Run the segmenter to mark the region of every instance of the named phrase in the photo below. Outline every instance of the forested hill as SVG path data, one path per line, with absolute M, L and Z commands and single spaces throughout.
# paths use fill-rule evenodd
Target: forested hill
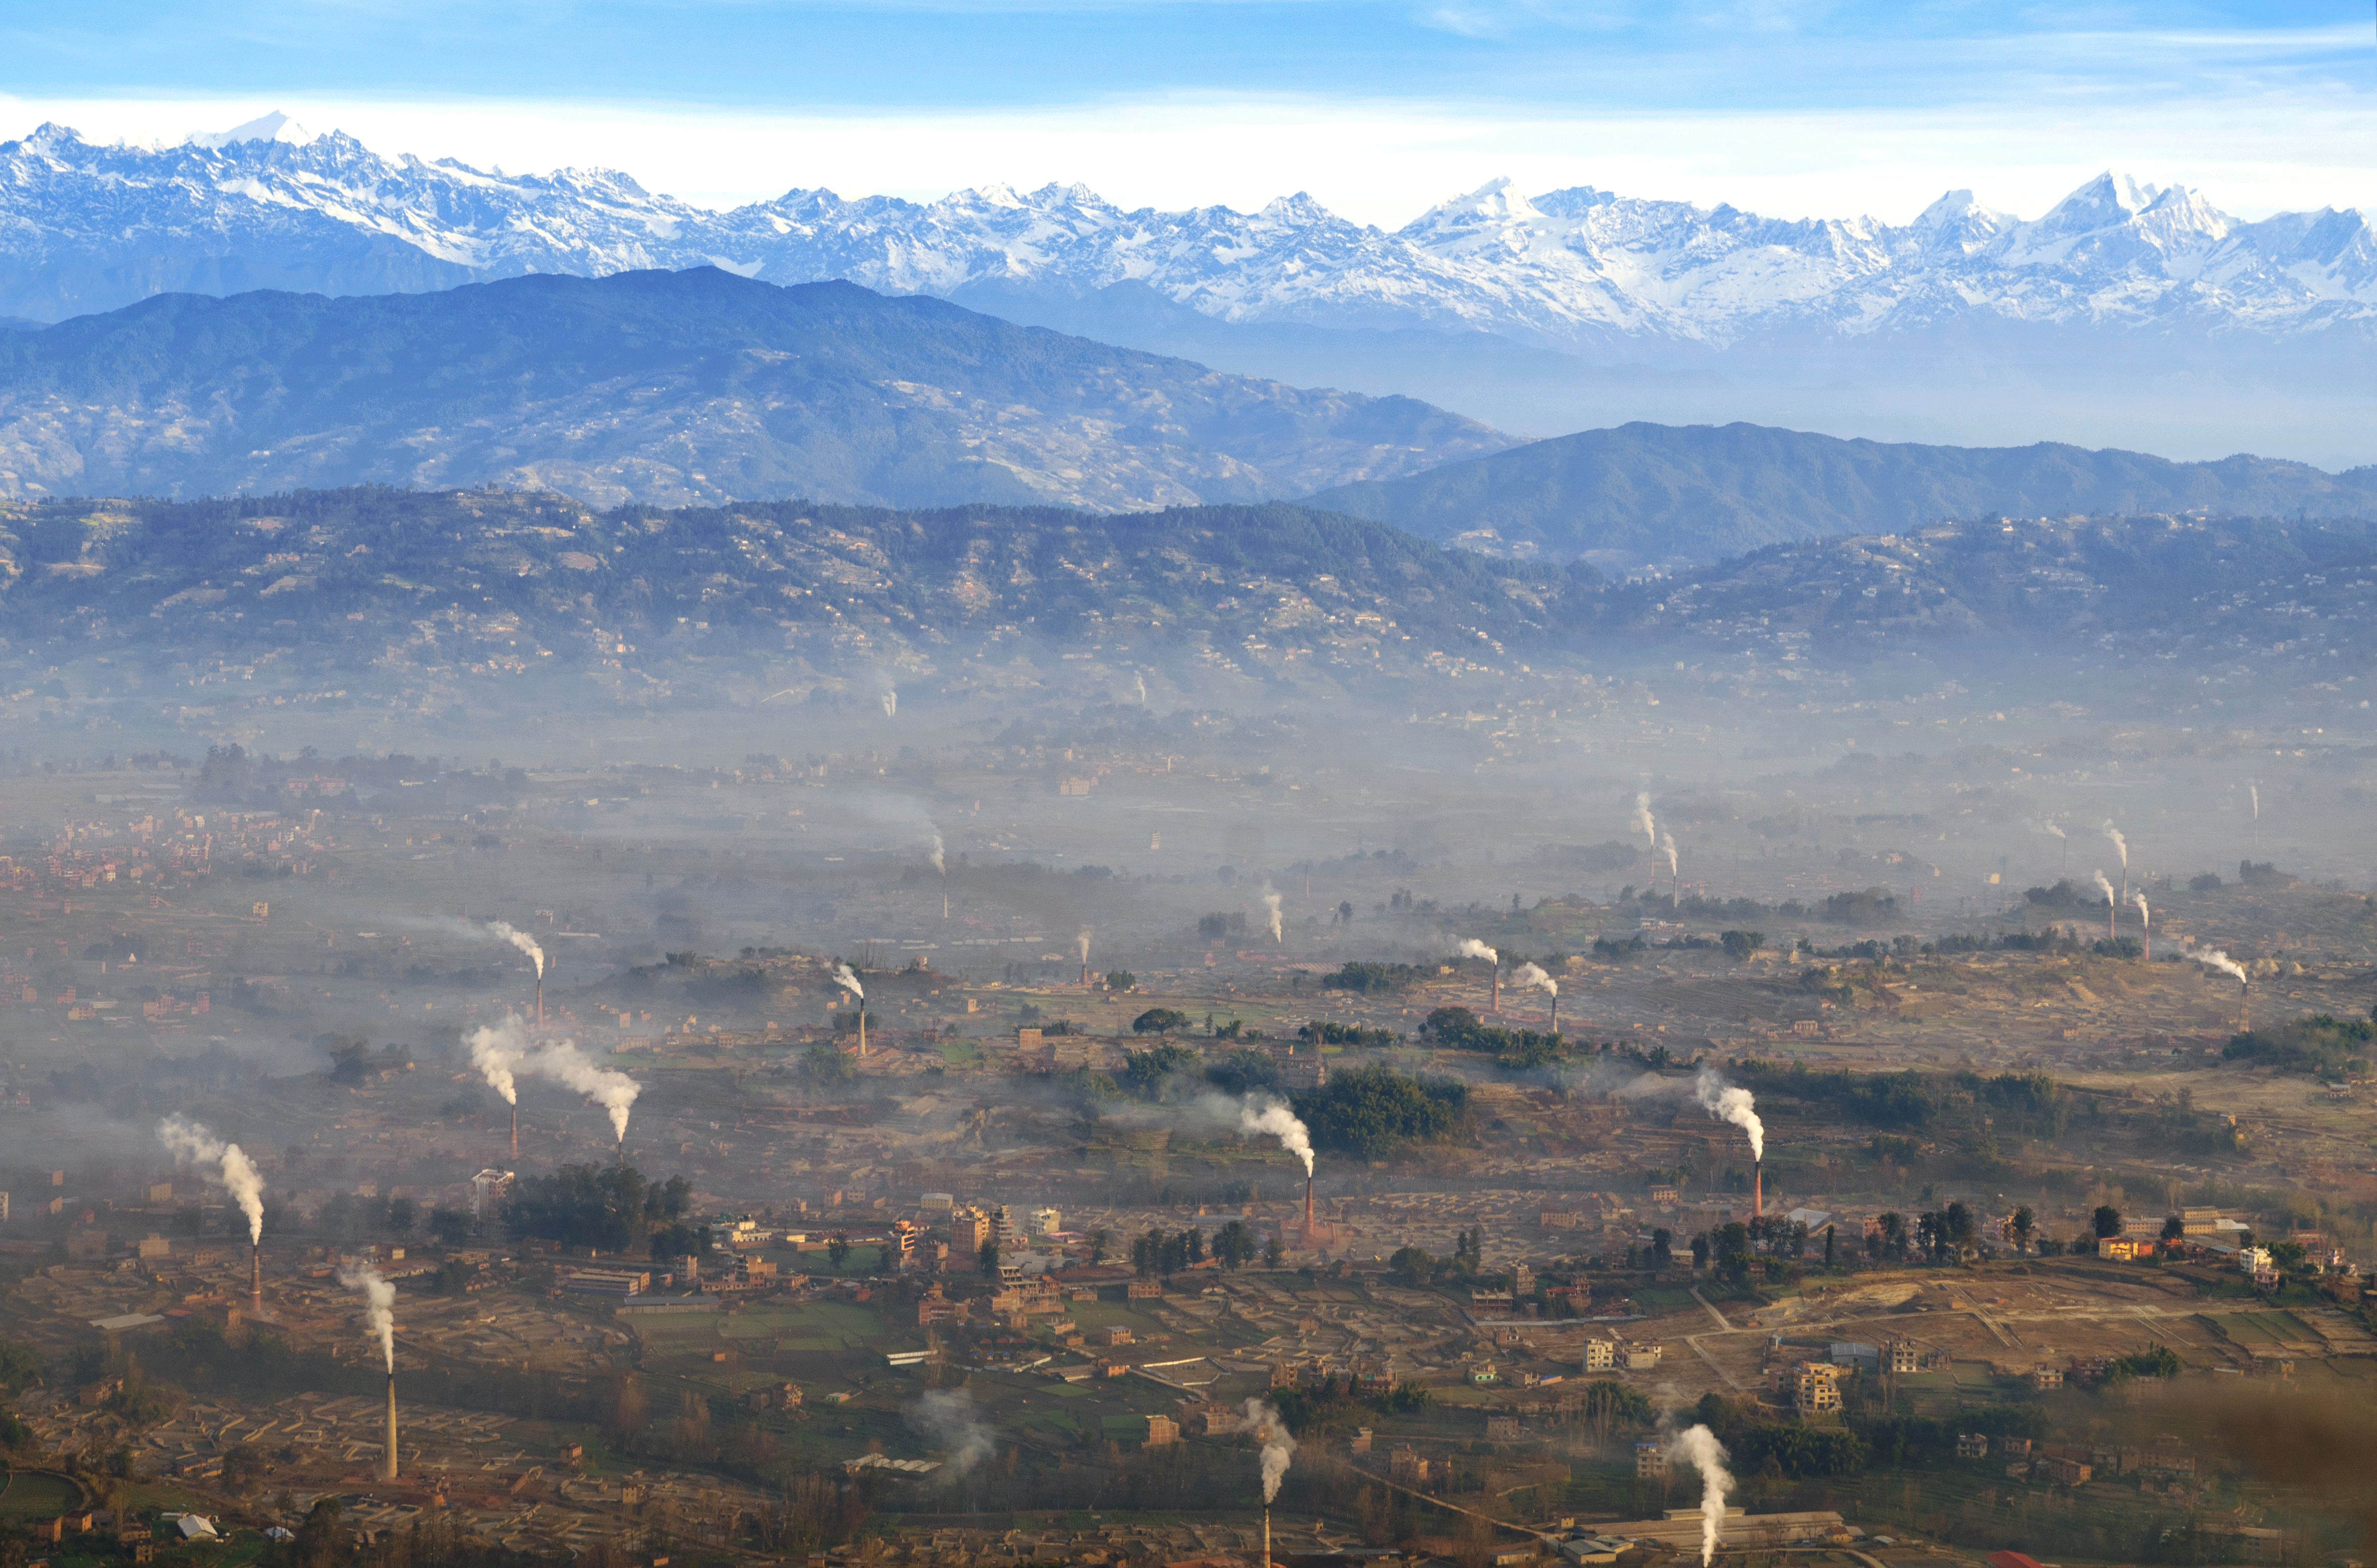
M 1481 549 L 1616 566 L 1712 562 L 1767 545 L 1818 538 L 1909 532 L 1949 519 L 2185 514 L 2326 518 L 2377 517 L 2377 465 L 2332 474 L 2305 464 L 2240 456 L 2215 462 L 2183 463 L 2144 454 L 2050 444 L 1997 449 L 1876 443 L 1749 425 L 1676 426 L 1633 424 L 1549 439 L 1402 478 L 1361 482 L 1313 495 L 1308 501 Z
M 623 639 L 723 647 L 817 639 L 879 650 L 1021 636 L 1065 641 L 1135 635 L 1149 645 L 1188 639 L 1439 640 L 1488 628 L 1499 636 L 1543 640 L 1580 622 L 1597 576 L 1451 551 L 1382 524 L 1284 505 L 1183 509 L 1099 516 L 1065 509 L 977 507 L 913 512 L 790 502 L 675 509 L 632 507 L 600 512 L 555 494 L 360 489 L 191 502 L 133 500 L 0 507 L 0 633 L 38 640 L 65 626 L 91 638 L 195 647 L 252 647 L 302 633 L 313 656 L 370 658 L 424 617 L 502 628 L 503 642 L 608 652 Z
M 602 277 L 536 276 L 427 293 L 340 298 L 265 291 L 218 298 L 177 293 L 35 331 L 0 331 L 0 496 L 154 494 L 183 497 L 378 483 L 430 487 L 489 484 L 551 489 L 594 503 L 691 504 L 787 497 L 890 506 L 1049 503 L 1099 509 L 1258 501 L 1368 477 L 1388 477 L 1511 444 L 1489 427 L 1411 400 L 1300 389 L 1001 320 L 928 297 L 888 297 L 845 282 L 775 287 L 712 269 Z
M 873 705 L 895 685 L 958 697 L 1055 680 L 1235 700 L 1266 690 L 1317 700 L 1435 683 L 1514 682 L 1574 699 L 1601 686 L 1559 673 L 1694 670 L 1726 688 L 1786 689 L 1803 673 L 1916 653 L 1967 681 L 1989 679 L 1993 659 L 2105 655 L 2213 695 L 2275 678 L 2335 683 L 2377 673 L 2377 644 L 2361 612 L 2377 575 L 2370 532 L 2355 525 L 2137 519 L 1948 524 L 1913 533 L 1777 545 L 1673 577 L 1614 584 L 1593 571 L 1454 551 L 1380 523 L 1282 504 L 1093 515 L 1062 509 L 966 508 L 918 512 L 788 503 L 600 511 L 551 493 L 354 489 L 222 500 L 0 503 L 0 720 L 68 720 L 79 700 L 211 702 L 293 690 L 352 700 L 513 703 L 745 704 L 793 695 Z

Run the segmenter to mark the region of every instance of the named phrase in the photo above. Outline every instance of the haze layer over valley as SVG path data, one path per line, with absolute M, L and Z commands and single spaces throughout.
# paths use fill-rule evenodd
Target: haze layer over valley
M 2233 219 L 2197 192 L 2104 175 L 2027 220 L 1953 191 L 1910 222 L 1808 221 L 1497 180 L 1387 233 L 1295 196 L 1258 210 L 1124 211 L 1081 186 L 981 187 L 926 204 L 814 190 L 711 212 L 594 169 L 528 176 L 379 154 L 273 117 L 168 148 L 98 147 L 54 125 L 0 150 L 0 1568 L 1774 1568 L 2364 1562 L 2377 1359 L 2377 685 L 2373 242 L 2359 211 Z M 993 16 L 1040 91 L 1165 7 Z M 506 69 L 555 75 L 631 8 L 539 18 Z M 1344 29 L 1316 10 L 1219 7 L 1193 20 L 1249 62 L 1248 29 Z M 903 91 L 978 18 L 901 18 Z M 1468 14 L 1428 18 L 1430 57 L 1512 55 Z M 801 12 L 801 66 L 842 60 L 849 10 Z M 1799 11 L 1787 30 L 1887 32 L 1889 17 Z M 36 55 L 90 22 L 66 16 L 12 38 Z M 448 10 L 404 28 L 483 37 L 489 18 Z

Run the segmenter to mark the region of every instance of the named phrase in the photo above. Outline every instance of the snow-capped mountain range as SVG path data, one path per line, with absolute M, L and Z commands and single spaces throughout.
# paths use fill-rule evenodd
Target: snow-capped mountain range
M 0 314 L 52 321 L 177 289 L 216 293 L 268 286 L 343 293 L 424 290 L 535 272 L 592 273 L 710 265 L 781 284 L 844 278 L 883 292 L 955 295 L 984 287 L 1066 297 L 1131 281 L 1221 322 L 1489 332 L 1567 353 L 1663 359 L 1660 349 L 1726 352 L 1766 339 L 1849 341 L 1970 328 L 2083 327 L 2147 336 L 2300 338 L 2377 322 L 2377 237 L 2361 211 L 2327 209 L 2242 222 L 2192 190 L 2102 174 L 2034 221 L 2013 218 L 1954 190 L 1905 226 L 1863 218 L 1791 222 L 1578 186 L 1525 198 L 1502 180 L 1432 208 L 1393 233 L 1344 221 L 1301 194 L 1245 214 L 1224 208 L 1125 211 L 1080 186 L 963 190 L 929 204 L 796 188 L 777 199 L 715 212 L 645 190 L 625 173 L 584 168 L 528 176 L 376 153 L 343 133 L 309 136 L 279 115 L 163 148 L 95 145 L 54 124 L 0 147 Z

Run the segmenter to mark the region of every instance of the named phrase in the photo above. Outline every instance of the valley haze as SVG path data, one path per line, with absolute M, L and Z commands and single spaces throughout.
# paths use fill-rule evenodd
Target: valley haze
M 2377 239 L 2355 209 L 2235 219 L 2202 192 L 2104 174 L 2030 219 L 1950 191 L 1909 223 L 1811 220 L 1495 179 L 1385 231 L 1289 195 L 1258 209 L 1125 210 L 1078 184 L 902 200 L 812 189 L 713 211 L 591 167 L 532 176 L 384 154 L 274 115 L 167 147 L 102 146 L 47 124 L 0 150 L 0 1568 L 1546 1568 L 2359 1565 L 2377 1535 Z M 1555 30 L 1624 62 L 1716 30 L 1776 77 L 1899 26 L 1879 14 L 1753 6 L 1686 18 L 1430 15 L 1451 74 Z M 1048 84 L 1097 56 L 1098 30 L 1304 29 L 1363 69 L 1347 17 L 1324 7 L 1087 9 Z M 212 18 L 269 61 L 326 24 L 376 38 L 372 17 Z M 904 15 L 914 79 L 975 36 L 972 16 Z M 804 71 L 853 68 L 837 13 L 803 10 Z M 520 87 L 617 19 L 563 16 Z M 2308 24 L 2237 69 L 2334 49 Z M 500 22 L 432 10 L 401 25 L 439 40 Z M 0 34 L 39 54 L 108 21 Z

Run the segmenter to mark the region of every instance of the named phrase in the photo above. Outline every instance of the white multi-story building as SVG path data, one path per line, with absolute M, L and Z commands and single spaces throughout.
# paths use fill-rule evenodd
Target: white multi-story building
M 515 1180 L 514 1172 L 491 1167 L 479 1172 L 472 1179 L 473 1219 L 483 1223 L 502 1212 Z

